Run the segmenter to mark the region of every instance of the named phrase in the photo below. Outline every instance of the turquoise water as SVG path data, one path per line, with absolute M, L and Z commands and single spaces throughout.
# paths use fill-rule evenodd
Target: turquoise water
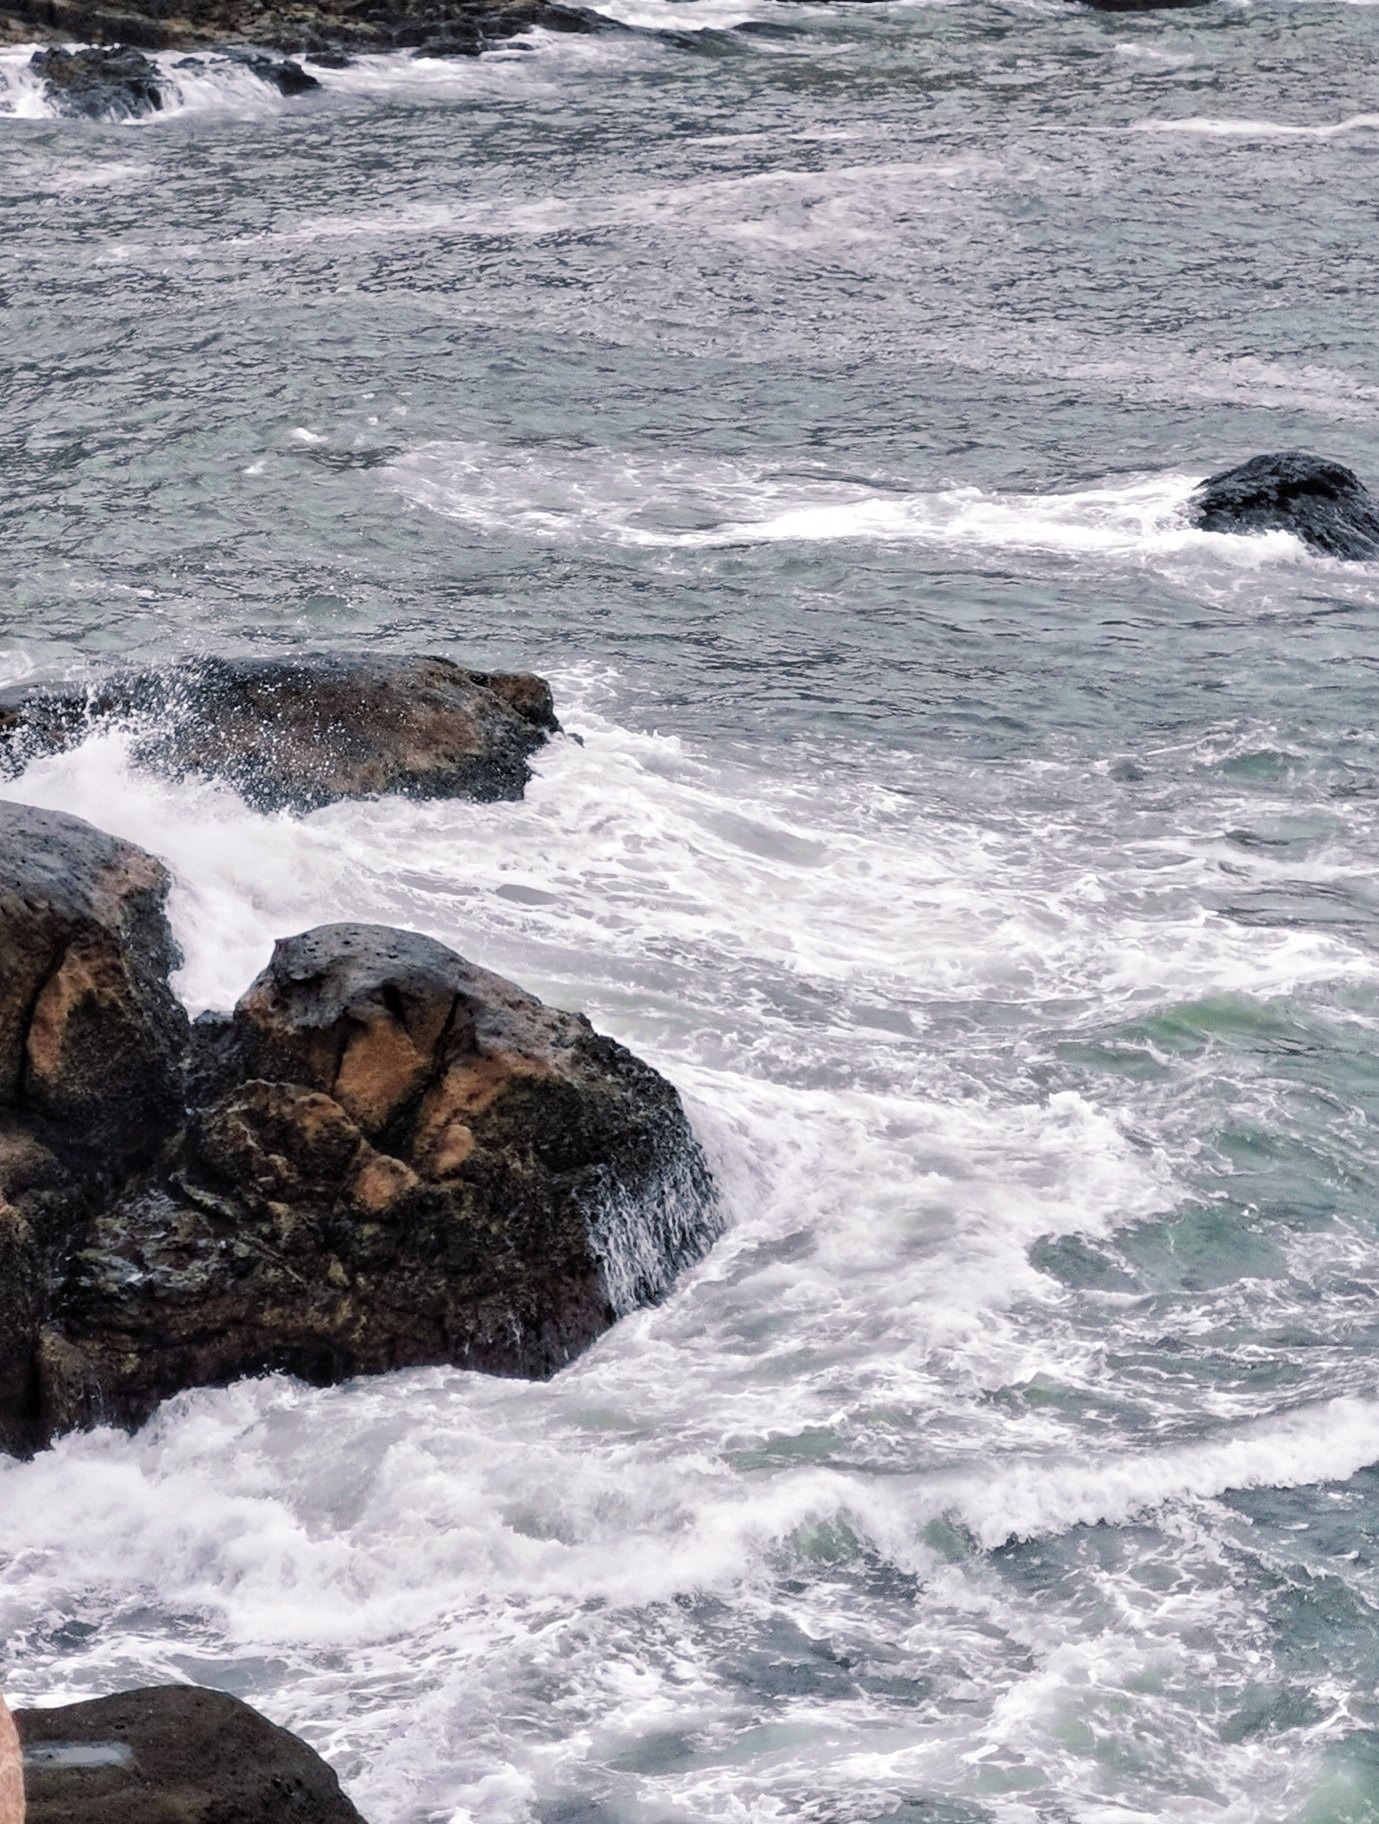
M 29 1701 L 186 1677 L 237 1691 L 329 1752 L 370 1824 L 775 1824 L 1359 1823 L 1379 1819 L 1379 1370 L 1376 569 L 1313 558 L 1289 538 L 1198 534 L 1183 509 L 1195 480 L 1257 451 L 1308 445 L 1379 481 L 1371 244 L 1379 157 L 1379 12 L 1316 2 L 1103 17 L 1058 4 L 793 6 L 770 0 L 625 0 L 625 34 L 529 42 L 469 65 L 366 59 L 288 103 L 239 74 L 168 67 L 183 99 L 143 124 L 48 119 L 19 52 L 0 56 L 7 436 L 0 452 L 5 682 L 187 652 L 381 647 L 547 671 L 566 725 L 520 807 L 379 803 L 263 818 L 223 789 L 153 780 L 108 736 L 4 786 L 131 836 L 168 859 L 189 1005 L 229 1005 L 283 933 L 349 916 L 417 926 L 623 1038 L 678 1083 L 726 1192 L 731 1231 L 661 1309 L 633 1316 L 549 1387 L 428 1370 L 320 1392 L 277 1379 L 179 1398 L 134 1439 L 98 1432 L 0 1472 L 6 1688 Z

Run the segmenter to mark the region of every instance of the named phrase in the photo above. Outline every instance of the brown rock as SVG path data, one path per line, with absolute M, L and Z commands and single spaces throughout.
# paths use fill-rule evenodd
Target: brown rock
M 469 672 L 446 659 L 321 654 L 282 660 L 202 660 L 155 673 L 118 673 L 83 691 L 69 686 L 19 687 L 0 694 L 0 760 L 16 771 L 36 754 L 76 745 L 96 727 L 119 721 L 130 729 L 139 762 L 178 777 L 192 774 L 226 779 L 256 808 L 308 810 L 341 799 L 396 793 L 425 798 L 519 799 L 529 778 L 528 757 L 558 728 L 548 684 L 534 675 Z
M 444 1362 L 544 1379 L 582 1350 L 628 1309 L 661 1298 L 680 1269 L 704 1253 L 722 1226 L 711 1181 L 674 1089 L 621 1046 L 426 938 L 380 927 L 337 924 L 284 940 L 229 1019 L 198 1022 L 191 1082 L 196 1114 L 156 1168 L 81 1236 L 59 1315 L 67 1353 L 45 1357 L 44 1408 L 73 1422 L 138 1423 L 170 1392 L 276 1368 L 319 1383 L 406 1365 Z
M 227 1694 L 190 1686 L 169 1686 L 132 1691 L 80 1703 L 15 1712 L 25 1756 L 24 1780 L 29 1824 L 363 1824 L 330 1767 L 302 1741 Z
M 0 1448 L 22 1448 L 38 1434 L 40 1387 L 36 1351 L 71 1235 L 101 1199 L 115 1194 L 130 1170 L 148 1161 L 181 1119 L 181 1061 L 189 1032 L 187 1017 L 168 985 L 168 971 L 179 960 L 163 912 L 169 877 L 155 858 L 70 816 L 0 803 Z

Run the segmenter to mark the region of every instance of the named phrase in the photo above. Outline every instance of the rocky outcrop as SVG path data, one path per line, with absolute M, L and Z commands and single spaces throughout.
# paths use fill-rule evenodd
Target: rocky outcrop
M 628 1310 L 662 1297 L 679 1269 L 705 1252 L 719 1228 L 711 1180 L 673 1088 L 621 1046 L 426 938 L 375 926 L 337 925 L 285 940 L 229 1018 L 199 1022 L 194 1043 L 190 1118 L 157 1167 L 81 1235 L 60 1310 L 61 1356 L 45 1366 L 45 1405 L 55 1429 L 107 1420 L 133 1426 L 176 1390 L 278 1368 L 318 1383 L 408 1365 L 447 1363 L 542 1379 L 563 1366 Z
M 128 727 L 137 761 L 174 776 L 200 775 L 225 779 L 257 808 L 307 810 L 341 799 L 396 793 L 425 798 L 518 799 L 530 777 L 528 758 L 558 726 L 548 684 L 533 675 L 466 671 L 447 659 L 323 654 L 283 660 L 207 659 L 157 671 L 114 674 L 85 689 L 68 685 L 17 687 L 0 693 L 0 764 L 14 774 L 38 755 L 78 744 L 96 729 L 118 723 Z
M 411 48 L 425 55 L 474 55 L 536 27 L 568 34 L 621 29 L 612 19 L 564 0 L 269 0 L 249 6 L 237 0 L 185 0 L 174 8 L 160 0 L 125 5 L 124 0 L 7 0 L 0 8 L 0 36 L 16 41 L 41 37 L 157 49 L 201 49 L 243 44 L 313 57 L 330 66 L 352 53 Z
M 1233 533 L 1280 530 L 1292 533 L 1314 550 L 1338 558 L 1362 561 L 1379 557 L 1379 506 L 1350 469 L 1297 450 L 1259 456 L 1208 478 L 1195 492 L 1190 506 L 1194 523 L 1205 530 Z
M 178 959 L 164 913 L 169 876 L 153 857 L 73 817 L 0 802 L 0 1447 L 23 1447 L 38 1424 L 38 1342 L 73 1231 L 102 1199 L 115 1194 L 130 1170 L 148 1161 L 180 1118 L 188 1021 L 167 980 Z
M 341 1791 L 334 1771 L 307 1744 L 231 1696 L 199 1687 L 173 1686 L 137 1690 L 79 1703 L 15 1713 L 25 1756 L 24 1778 L 29 1824 L 200 1824 L 361 1824 L 359 1813 Z
M 38 51 L 31 59 L 31 67 L 43 75 L 46 94 L 62 114 L 97 119 L 132 118 L 161 110 L 163 103 L 161 80 L 157 67 L 137 49 L 117 45 L 109 47 L 90 47 L 71 51 L 56 47 Z

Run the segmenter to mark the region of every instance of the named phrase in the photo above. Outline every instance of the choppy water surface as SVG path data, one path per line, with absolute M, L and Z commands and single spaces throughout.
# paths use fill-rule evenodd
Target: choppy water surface
M 0 645 L 3 676 L 69 675 L 116 656 L 371 645 L 546 669 L 566 723 L 522 806 L 380 803 L 261 818 L 224 790 L 152 781 L 108 737 L 4 787 L 133 837 L 170 861 L 188 1003 L 228 1005 L 284 932 L 356 915 L 417 926 L 616 1033 L 678 1082 L 726 1190 L 732 1230 L 662 1309 L 630 1318 L 549 1387 L 424 1371 L 317 1392 L 280 1379 L 177 1399 L 136 1439 L 99 1432 L 0 1472 L 7 1687 L 23 1701 L 186 1677 L 241 1693 L 328 1751 L 371 1824 L 687 1824 L 696 1820 L 932 1824 L 1355 1824 L 1379 1818 L 1379 1006 L 1375 698 L 1379 573 L 1310 557 L 1289 538 L 1200 535 L 1181 511 L 1196 478 L 1258 450 L 1311 444 L 1379 481 L 1372 259 L 1379 152 L 1379 9 L 1283 3 L 1101 18 L 1060 5 L 788 6 L 769 0 L 622 0 L 626 35 L 526 41 L 472 65 L 366 59 L 294 103 L 214 67 L 181 68 L 176 105 L 139 125 L 51 120 L 16 51 L 0 54 L 6 398 L 0 513 L 13 594 Z

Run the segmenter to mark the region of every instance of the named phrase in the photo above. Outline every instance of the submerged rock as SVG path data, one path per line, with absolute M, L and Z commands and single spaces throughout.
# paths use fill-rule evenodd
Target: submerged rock
M 322 88 L 320 81 L 292 60 L 245 52 L 233 53 L 232 61 L 247 69 L 267 86 L 274 87 L 285 97 L 291 97 Z
M 359 1813 L 341 1791 L 334 1771 L 306 1744 L 230 1695 L 190 1685 L 140 1689 L 79 1703 L 14 1713 L 25 1754 L 25 1789 L 29 1824 L 200 1824 L 361 1824 Z
M 507 1375 L 548 1378 L 629 1310 L 661 1298 L 681 1268 L 704 1253 L 721 1228 L 712 1183 L 673 1086 L 578 1015 L 559 1012 L 425 937 L 372 926 L 337 924 L 284 940 L 230 1017 L 198 1022 L 191 1079 L 194 1114 L 161 1162 L 80 1236 L 59 1316 L 65 1357 L 46 1368 L 45 1407 L 62 1427 L 106 1420 L 133 1426 L 176 1390 L 280 1368 L 317 1383 L 409 1365 L 450 1363 Z
M 1178 9 L 1207 5 L 1210 0 L 1081 0 L 1085 4 L 1094 10 L 1120 13 Z
M 127 45 L 114 44 L 69 50 L 59 47 L 36 50 L 29 64 L 43 75 L 47 94 L 62 113 L 96 119 L 129 118 L 161 110 L 163 104 L 160 73 L 143 53 Z
M 426 798 L 519 799 L 530 776 L 527 758 L 558 727 L 548 684 L 533 675 L 469 672 L 446 659 L 322 654 L 284 660 L 210 659 L 158 671 L 112 675 L 88 690 L 57 684 L 0 691 L 0 764 L 16 772 L 40 753 L 74 746 L 98 728 L 124 722 L 131 730 L 136 759 L 177 778 L 190 774 L 223 778 L 257 808 L 308 810 L 340 799 L 394 793 Z
M 169 877 L 155 858 L 70 816 L 0 802 L 0 1448 L 23 1448 L 41 1431 L 38 1359 L 41 1335 L 72 1234 L 100 1200 L 116 1193 L 131 1168 L 147 1162 L 182 1117 L 181 1071 L 189 1030 L 186 1014 L 169 987 L 168 974 L 179 960 L 164 913 Z
M 1194 493 L 1192 504 L 1193 522 L 1205 530 L 1236 533 L 1271 530 L 1288 530 L 1313 549 L 1338 558 L 1362 561 L 1379 557 L 1379 505 L 1349 468 L 1300 451 L 1289 451 L 1259 456 L 1208 478 Z

